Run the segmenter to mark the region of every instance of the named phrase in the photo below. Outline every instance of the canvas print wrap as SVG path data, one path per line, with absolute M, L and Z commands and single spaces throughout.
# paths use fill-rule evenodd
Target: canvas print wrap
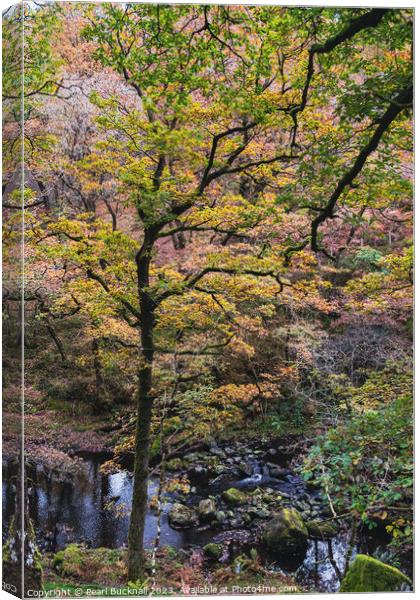
M 19 597 L 201 595 L 408 591 L 413 589 L 412 384 L 412 198 L 413 9 L 405 8 L 288 7 L 269 5 L 28 2 L 9 7 L 3 14 L 3 588 Z

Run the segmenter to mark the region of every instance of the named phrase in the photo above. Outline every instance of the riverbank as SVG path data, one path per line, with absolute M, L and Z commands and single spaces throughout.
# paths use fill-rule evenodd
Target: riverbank
M 160 548 L 156 554 L 156 568 L 153 569 L 153 555 L 148 551 L 148 576 L 145 582 L 126 585 L 125 570 L 126 549 L 111 550 L 103 548 L 89 549 L 79 545 L 72 545 L 43 562 L 47 582 L 45 590 L 71 589 L 75 588 L 92 590 L 92 595 L 116 595 L 115 589 L 123 589 L 126 595 L 134 594 L 136 589 L 138 595 L 147 595 L 204 594 L 208 595 L 233 592 L 234 587 L 239 594 L 248 587 L 260 587 L 265 589 L 262 593 L 281 593 L 281 591 L 303 591 L 303 587 L 298 587 L 292 577 L 280 572 L 271 571 L 264 567 L 256 553 L 251 557 L 242 554 L 232 565 L 221 565 L 198 550 L 190 553 L 170 547 Z
M 280 436 L 266 433 L 262 436 L 227 436 L 224 440 L 196 443 L 164 461 L 163 487 L 160 480 L 160 463 L 155 459 L 149 486 L 149 509 L 146 520 L 145 543 L 150 559 L 149 575 L 157 589 L 170 581 L 173 593 L 182 593 L 182 586 L 205 587 L 260 585 L 280 589 L 326 592 L 337 592 L 347 566 L 358 552 L 385 554 L 389 538 L 383 528 L 373 532 L 359 527 L 353 540 L 347 519 L 336 518 L 322 490 L 304 481 L 299 472 L 299 466 L 307 448 L 304 435 Z M 106 587 L 126 585 L 125 558 L 132 489 L 130 469 L 109 470 L 109 460 L 118 434 L 105 423 L 94 417 L 66 418 L 65 429 L 57 427 L 57 415 L 46 413 L 27 416 L 28 473 L 31 481 L 29 508 L 36 532 L 37 543 L 43 554 L 44 580 L 47 589 L 80 585 L 90 586 L 101 595 Z M 10 456 L 5 465 L 4 490 L 6 521 L 12 517 L 14 509 L 13 479 L 16 462 Z M 18 423 L 14 416 L 7 415 L 8 442 L 13 441 Z M 120 457 L 129 469 L 130 455 Z

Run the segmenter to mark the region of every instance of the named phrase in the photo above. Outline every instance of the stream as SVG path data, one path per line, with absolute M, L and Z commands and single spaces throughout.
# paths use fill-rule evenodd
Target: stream
M 91 547 L 104 547 L 115 548 L 123 546 L 127 539 L 132 489 L 132 478 L 127 471 L 104 475 L 99 468 L 110 456 L 84 453 L 82 466 L 72 480 L 60 480 L 49 475 L 39 463 L 33 470 L 29 501 L 30 515 L 34 523 L 38 544 L 41 550 L 55 552 L 72 542 L 83 542 Z M 289 501 L 289 505 L 302 509 L 302 502 L 308 502 L 321 514 L 326 514 L 320 499 L 319 491 L 309 488 L 298 475 L 285 469 L 282 478 L 272 477 L 264 460 L 252 458 L 248 461 L 249 476 L 240 478 L 232 476 L 238 472 L 234 460 L 230 470 L 214 478 L 198 477 L 186 499 L 181 500 L 192 506 L 210 495 L 216 496 L 231 487 L 246 491 L 262 487 L 272 491 L 277 490 Z M 237 555 L 244 551 L 248 540 L 250 546 L 255 545 L 250 537 L 249 528 L 239 521 L 235 522 L 236 516 L 218 529 L 202 525 L 184 529 L 174 529 L 169 525 L 168 516 L 172 503 L 178 499 L 175 494 L 166 499 L 162 513 L 160 545 L 181 548 L 201 547 L 210 542 L 229 543 Z M 333 592 L 339 589 L 339 580 L 328 556 L 328 543 L 318 540 L 309 540 L 308 550 L 304 561 L 295 573 L 297 581 L 323 591 Z M 13 465 L 6 462 L 3 467 L 3 530 L 7 532 L 7 525 L 14 512 L 15 494 Z M 330 541 L 330 550 L 338 567 L 342 569 L 348 546 L 348 537 L 346 533 L 340 533 Z M 149 509 L 146 522 L 145 541 L 147 548 L 153 548 L 157 527 L 157 515 Z M 149 486 L 149 497 L 155 496 L 158 488 L 158 480 L 152 477 Z M 280 566 L 267 559 L 270 570 L 279 570 Z

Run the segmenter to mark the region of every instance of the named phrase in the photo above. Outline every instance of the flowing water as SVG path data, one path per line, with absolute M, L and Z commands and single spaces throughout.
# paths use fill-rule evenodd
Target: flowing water
M 101 464 L 108 458 L 98 454 L 84 455 L 83 466 L 71 481 L 61 481 L 50 477 L 40 465 L 31 474 L 32 484 L 30 491 L 30 515 L 34 523 L 39 547 L 45 551 L 56 551 L 73 542 L 83 542 L 92 547 L 122 547 L 126 542 L 127 538 L 132 489 L 132 477 L 125 471 L 113 474 L 103 474 L 100 469 Z M 342 570 L 348 546 L 347 535 L 339 535 L 330 543 L 310 540 L 306 557 L 296 574 L 298 580 L 321 591 L 336 591 L 339 586 L 338 577 L 329 556 L 333 556 L 338 568 Z M 210 493 L 214 495 L 231 486 L 246 490 L 265 486 L 279 490 L 282 494 L 298 500 L 309 493 L 306 486 L 300 477 L 291 473 L 281 480 L 270 477 L 268 469 L 261 462 L 253 462 L 251 476 L 234 481 L 219 478 L 197 487 L 194 499 L 195 503 Z M 168 523 L 168 515 L 171 505 L 170 501 L 163 506 L 160 544 L 183 548 L 190 546 L 202 546 L 211 541 L 223 542 L 229 535 L 231 540 L 238 536 L 237 553 L 243 552 L 240 540 L 247 537 L 247 531 L 223 532 L 198 527 L 182 530 L 173 530 Z M 4 531 L 14 511 L 15 495 L 15 474 L 10 464 L 5 464 L 3 479 L 3 515 Z M 146 548 L 154 547 L 157 526 L 157 517 L 155 512 L 150 510 L 147 515 L 145 535 Z M 152 478 L 149 485 L 149 496 L 154 496 L 157 491 L 158 481 Z M 312 491 L 313 496 L 317 498 L 317 491 Z M 278 566 L 272 565 L 273 570 L 278 570 Z

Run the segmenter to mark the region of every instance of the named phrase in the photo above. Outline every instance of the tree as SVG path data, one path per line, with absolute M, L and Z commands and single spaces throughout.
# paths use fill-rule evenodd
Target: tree
M 143 541 L 149 471 L 150 431 L 157 389 L 156 356 L 209 356 L 240 341 L 246 352 L 240 320 L 255 317 L 249 305 L 257 297 L 261 313 L 275 310 L 280 302 L 294 301 L 326 307 L 323 291 L 329 286 L 316 273 L 319 257 L 335 260 L 341 251 L 333 239 L 331 221 L 346 225 L 367 205 L 395 181 L 404 179 L 397 156 L 389 166 L 389 152 L 407 141 L 406 119 L 412 101 L 411 64 L 406 60 L 411 34 L 410 11 L 363 10 L 254 8 L 229 7 L 128 5 L 124 7 L 106 5 L 87 8 L 85 36 L 97 46 L 93 57 L 119 74 L 127 86 L 124 97 L 93 92 L 90 99 L 99 111 L 97 123 L 103 132 L 95 150 L 79 162 L 80 172 L 92 170 L 105 178 L 115 178 L 129 214 L 137 216 L 137 225 L 123 232 L 88 213 L 71 220 L 65 215 L 53 221 L 47 219 L 33 225 L 32 240 L 45 256 L 60 263 L 67 284 L 66 293 L 102 323 L 113 323 L 108 333 L 121 344 L 133 348 L 138 361 L 138 394 L 133 497 L 129 536 L 129 580 L 136 581 L 144 578 L 145 564 Z M 162 261 L 168 239 L 173 241 L 178 254 Z M 187 252 L 182 253 L 186 235 L 193 236 Z M 374 56 L 377 47 L 385 56 Z

